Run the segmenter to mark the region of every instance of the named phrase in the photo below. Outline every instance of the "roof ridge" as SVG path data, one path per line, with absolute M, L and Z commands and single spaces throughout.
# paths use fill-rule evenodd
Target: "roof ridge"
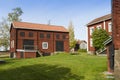
M 64 26 L 61 26 L 53 25 L 41 24 L 36 23 L 24 22 L 15 21 L 12 23 L 14 28 L 28 29 L 38 30 L 51 31 L 65 32 L 69 32 L 68 31 Z
M 25 22 L 15 21 L 12 23 L 16 22 L 21 23 L 33 24 L 37 25 L 41 25 L 52 26 L 63 27 L 65 26 L 54 25 L 48 24 L 43 24 L 37 23 Z
M 111 19 L 111 14 L 108 14 L 94 19 L 92 20 L 90 20 L 92 21 L 88 23 L 87 26 L 89 26 L 95 24 L 99 22 L 101 22 L 105 20 Z

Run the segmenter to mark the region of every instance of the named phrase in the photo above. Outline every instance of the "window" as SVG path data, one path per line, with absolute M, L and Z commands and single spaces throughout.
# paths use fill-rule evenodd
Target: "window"
M 112 23 L 110 23 L 112 22 L 108 23 L 108 32 L 112 32 Z
M 14 48 L 14 40 L 12 40 L 11 43 L 11 48 Z
M 56 36 L 56 39 L 59 39 L 60 37 L 60 35 L 58 33 Z
M 33 37 L 33 33 L 31 32 L 29 32 L 29 37 Z
M 48 49 L 48 42 L 42 42 L 42 49 Z
M 94 30 L 94 27 L 91 27 L 90 30 L 90 34 L 91 36 Z
M 98 24 L 97 29 L 101 29 L 102 27 L 103 26 L 99 25 Z
M 44 38 L 44 34 L 42 33 L 40 33 L 40 38 Z
M 61 37 L 64 39 L 66 39 L 66 36 L 64 35 Z
M 56 46 L 56 51 L 64 51 L 64 41 L 56 41 L 56 45 L 55 48 Z
M 90 47 L 93 47 L 93 41 L 91 37 L 90 42 Z
M 23 49 L 28 50 L 34 50 L 34 40 L 24 39 L 23 42 Z
M 22 37 L 25 37 L 25 32 L 20 32 L 20 36 Z
M 47 34 L 47 38 L 50 38 L 50 34 Z

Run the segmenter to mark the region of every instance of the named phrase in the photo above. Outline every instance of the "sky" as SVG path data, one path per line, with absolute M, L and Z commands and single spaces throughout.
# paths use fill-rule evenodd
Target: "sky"
M 22 15 L 20 18 L 21 18 L 23 22 L 27 22 L 43 24 L 48 24 L 49 19 L 51 24 L 51 25 L 55 25 L 64 26 L 66 28 L 68 28 L 70 21 L 72 21 L 74 28 L 75 37 L 76 39 L 85 40 L 87 41 L 87 29 L 86 24 L 90 22 L 92 20 L 96 18 L 104 15 L 112 13 L 111 12 L 111 0 L 0 0 L 0 22 L 1 22 L 3 17 L 6 18 L 7 18 L 8 13 L 12 12 L 12 9 L 18 7 L 20 7 L 24 13 Z

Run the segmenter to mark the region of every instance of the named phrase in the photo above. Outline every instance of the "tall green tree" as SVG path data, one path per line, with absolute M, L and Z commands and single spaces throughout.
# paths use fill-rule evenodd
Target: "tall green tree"
M 69 35 L 69 39 L 70 49 L 74 48 L 76 43 L 74 32 L 74 27 L 72 23 L 72 22 L 71 20 L 68 27 Z
M 11 10 L 13 11 L 10 13 L 8 13 L 8 21 L 10 22 L 17 21 L 21 21 L 23 19 L 20 19 L 20 17 L 23 13 L 22 9 L 18 7 Z
M 103 42 L 107 40 L 109 38 L 109 34 L 105 31 L 107 30 L 101 29 L 95 29 L 93 33 L 92 33 L 93 47 L 95 47 L 95 50 L 98 50 L 104 48 L 104 46 Z
M 14 21 L 21 21 L 20 16 L 21 16 L 23 12 L 22 13 L 22 9 L 17 7 L 17 8 L 12 9 L 12 12 L 10 13 L 8 13 L 8 17 L 6 18 L 7 19 L 3 18 L 1 23 L 0 21 L 0 26 L 1 30 L 0 31 L 2 32 L 0 38 L 0 46 L 4 46 L 6 51 L 9 47 L 10 43 L 9 41 L 10 39 L 10 32 L 9 34 L 10 30 L 10 24 Z

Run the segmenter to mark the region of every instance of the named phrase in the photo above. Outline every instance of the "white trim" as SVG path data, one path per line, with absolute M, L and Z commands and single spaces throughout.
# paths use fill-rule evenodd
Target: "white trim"
M 105 21 L 103 22 L 104 26 L 104 31 L 106 28 Z
M 94 27 L 90 27 L 90 34 L 91 36 L 94 31 Z
M 102 25 L 97 25 L 97 29 L 101 29 L 102 27 Z
M 90 38 L 90 47 L 93 47 L 93 40 L 94 39 Z
M 26 50 L 20 49 L 16 49 L 17 52 L 38 52 L 35 50 Z
M 42 42 L 42 49 L 48 49 L 48 42 Z
M 10 44 L 11 48 L 14 48 L 14 40 L 11 40 Z
M 23 52 L 37 52 L 37 50 L 26 50 Z
M 110 21 L 108 24 L 108 32 L 112 32 L 112 23 Z
M 20 49 L 16 49 L 16 51 L 20 52 L 24 52 L 26 50 Z

